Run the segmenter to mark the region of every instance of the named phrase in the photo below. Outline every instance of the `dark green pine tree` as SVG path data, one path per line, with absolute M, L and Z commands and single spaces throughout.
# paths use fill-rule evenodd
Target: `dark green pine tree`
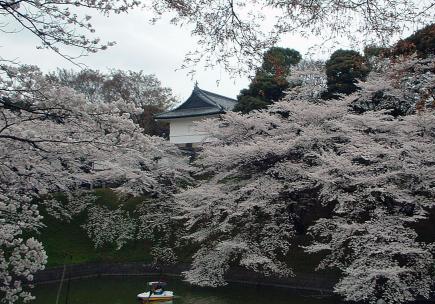
M 357 52 L 352 50 L 341 50 L 341 49 L 334 52 L 326 63 L 327 86 L 328 90 L 323 95 L 324 100 L 338 97 L 338 94 L 350 94 L 358 90 L 357 84 L 358 80 L 365 80 L 370 70 L 363 56 Z
M 289 75 L 291 66 L 299 63 L 302 57 L 298 51 L 289 48 L 273 47 L 264 54 L 262 66 L 258 69 L 254 78 L 247 89 L 242 89 L 238 97 L 238 103 L 234 110 L 244 113 L 247 113 L 251 111 L 265 108 L 272 103 L 280 99 L 284 96 L 284 91 L 288 89 L 289 84 L 286 78 Z

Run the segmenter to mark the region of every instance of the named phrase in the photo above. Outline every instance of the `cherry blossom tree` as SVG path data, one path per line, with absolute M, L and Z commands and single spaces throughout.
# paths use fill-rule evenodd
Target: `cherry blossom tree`
M 85 228 L 98 243 L 115 242 L 121 247 L 132 235 L 132 224 L 124 212 L 118 210 L 112 211 L 93 204 L 92 196 L 85 192 L 86 188 L 106 185 L 124 195 L 135 195 L 168 196 L 180 180 L 188 179 L 188 165 L 177 149 L 161 138 L 143 135 L 142 130 L 130 119 L 130 114 L 138 111 L 133 104 L 115 101 L 111 103 L 91 103 L 72 89 L 50 83 L 37 67 L 31 66 L 11 66 L 1 65 L 0 72 L 0 264 L 0 293 L 2 303 L 13 303 L 20 300 L 28 301 L 32 297 L 23 284 L 32 281 L 34 273 L 44 268 L 47 258 L 41 243 L 37 241 L 38 230 L 43 226 L 40 209 L 45 208 L 49 214 L 66 219 L 88 209 L 89 221 Z M 66 203 L 56 199 L 59 193 L 67 197 Z
M 72 87 L 77 91 L 84 94 L 90 102 L 110 102 L 122 100 L 128 103 L 132 103 L 139 107 L 154 106 L 158 108 L 162 111 L 167 110 L 175 105 L 176 101 L 172 91 L 169 87 L 163 87 L 161 82 L 154 74 L 146 74 L 142 71 L 135 72 L 130 70 L 126 71 L 113 69 L 107 73 L 103 73 L 97 70 L 84 69 L 78 72 L 73 70 L 60 69 L 48 75 L 50 81 L 58 82 L 64 86 Z
M 90 207 L 88 210 L 89 217 L 87 222 L 83 225 L 87 232 L 89 237 L 97 248 L 105 244 L 116 244 L 117 248 L 119 249 L 129 241 L 135 239 L 135 233 L 137 225 L 136 221 L 124 210 L 120 209 L 112 210 L 107 207 L 95 205 Z
M 389 110 L 391 115 L 398 116 L 416 113 L 416 111 L 420 111 L 433 108 L 434 93 L 435 87 L 433 80 L 433 58 L 418 58 L 414 55 L 403 59 L 395 59 L 394 69 L 388 68 L 390 60 L 382 59 L 376 59 L 372 64 L 372 72 L 369 79 L 365 82 L 360 82 L 358 85 L 364 89 L 352 103 L 353 110 L 359 113 L 376 110 Z
M 323 252 L 325 256 L 318 268 L 338 268 L 343 275 L 334 290 L 349 300 L 375 302 L 380 298 L 389 303 L 403 303 L 421 297 L 428 297 L 434 283 L 430 273 L 434 262 L 432 245 L 420 242 L 412 224 L 426 218 L 428 210 L 435 207 L 434 193 L 435 117 L 433 109 L 435 74 L 433 70 L 434 58 L 425 59 L 406 58 L 397 62 L 380 60 L 365 82 L 360 84 L 361 90 L 339 100 L 324 101 L 319 98 L 326 85 L 321 64 L 303 63 L 292 75 L 290 81 L 300 86 L 289 92 L 286 98 L 265 110 L 247 114 L 229 113 L 218 119 L 209 120 L 197 126 L 213 135 L 214 141 L 206 143 L 196 163 L 200 168 L 201 183 L 176 196 L 187 233 L 186 238 L 198 247 L 190 270 L 185 273 L 186 280 L 205 287 L 225 284 L 225 274 L 231 265 L 238 265 L 268 275 L 292 275 L 292 270 L 286 263 L 294 243 L 294 236 L 307 233 L 312 239 L 311 244 L 305 247 L 307 252 Z M 306 222 L 306 214 L 313 213 L 322 206 L 333 211 L 329 216 L 321 216 L 313 223 Z M 407 106 L 406 116 L 399 115 L 388 105 L 391 100 Z M 355 104 L 369 105 L 362 111 L 355 111 Z
M 88 14 L 82 13 L 88 11 L 97 11 L 103 14 L 128 12 L 131 9 L 138 6 L 139 2 L 134 0 L 130 1 L 105 0 L 99 1 L 85 1 L 81 0 L 77 1 L 65 0 L 46 1 L 32 0 L 6 0 L 0 2 L 0 13 L 5 21 L 1 26 L 2 31 L 6 33 L 13 34 L 18 33 L 23 30 L 30 32 L 40 40 L 39 48 L 46 48 L 51 50 L 68 60 L 73 61 L 79 57 L 102 50 L 114 45 L 114 42 L 110 42 L 102 43 L 98 37 L 91 37 L 95 31 L 91 23 L 92 17 Z M 69 47 L 81 50 L 80 54 L 75 56 L 68 53 L 65 49 Z
M 435 148 L 434 143 L 435 117 L 433 109 L 433 96 L 435 75 L 432 68 L 435 59 L 423 60 L 408 58 L 403 61 L 388 65 L 372 73 L 366 83 L 360 83 L 361 92 L 343 101 L 353 108 L 354 103 L 363 101 L 377 111 L 368 111 L 361 115 L 348 114 L 338 125 L 347 129 L 338 151 L 323 151 L 319 156 L 319 170 L 312 175 L 323 187 L 319 197 L 325 203 L 335 204 L 334 215 L 331 219 L 321 219 L 309 230 L 315 242 L 306 248 L 311 253 L 325 250 L 329 252 L 318 268 L 337 267 L 343 271 L 343 277 L 334 289 L 348 300 L 375 302 L 381 297 L 389 303 L 400 303 L 414 300 L 418 297 L 429 297 L 433 284 L 431 274 L 434 258 L 431 252 L 432 245 L 420 242 L 412 224 L 426 217 L 428 210 L 435 207 L 433 155 Z M 394 118 L 398 114 L 411 114 Z
M 90 102 L 112 102 L 116 100 L 121 100 L 126 102 L 130 102 L 143 109 L 142 113 L 138 115 L 133 115 L 133 119 L 140 125 L 146 134 L 153 135 L 168 135 L 169 131 L 168 124 L 155 121 L 153 115 L 167 110 L 175 105 L 176 99 L 171 89 L 167 87 L 163 87 L 161 82 L 154 74 L 146 74 L 142 71 L 137 72 L 133 71 L 111 70 L 107 73 L 103 73 L 99 71 L 87 69 L 78 72 L 71 70 L 59 69 L 47 75 L 51 81 L 58 82 L 65 86 L 72 87 L 77 91 L 84 94 Z

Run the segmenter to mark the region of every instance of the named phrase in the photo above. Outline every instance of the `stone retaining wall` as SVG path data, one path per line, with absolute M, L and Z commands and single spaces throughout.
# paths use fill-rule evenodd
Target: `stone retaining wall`
M 130 263 L 116 263 L 112 264 L 104 263 L 91 263 L 70 265 L 66 265 L 65 274 L 65 279 L 70 278 L 74 279 L 99 276 L 118 275 L 155 275 L 161 273 L 167 275 L 178 275 L 187 268 L 187 266 L 179 265 L 168 267 L 164 267 L 161 269 L 157 269 L 151 265 L 141 263 L 128 262 Z M 61 266 L 59 267 L 52 267 L 39 272 L 35 275 L 34 280 L 35 284 L 60 281 L 65 268 Z

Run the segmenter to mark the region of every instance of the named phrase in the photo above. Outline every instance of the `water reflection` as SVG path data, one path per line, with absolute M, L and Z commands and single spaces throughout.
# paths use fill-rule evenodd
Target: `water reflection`
M 334 304 L 339 303 L 338 299 L 333 297 L 316 297 L 298 294 L 291 290 L 282 288 L 261 287 L 236 285 L 232 285 L 221 288 L 203 288 L 193 287 L 175 278 L 166 278 L 163 280 L 168 282 L 167 290 L 174 291 L 175 295 L 173 301 L 157 302 L 151 301 L 150 304 L 241 304 L 249 303 L 262 304 Z M 59 304 L 139 304 L 136 295 L 147 290 L 146 282 L 160 279 L 162 278 L 142 277 L 101 277 L 78 280 L 72 280 L 69 284 L 69 291 L 67 290 L 68 282 L 64 282 Z M 56 304 L 56 295 L 58 291 L 59 283 L 53 284 L 41 285 L 36 287 L 34 293 L 37 298 L 32 304 Z

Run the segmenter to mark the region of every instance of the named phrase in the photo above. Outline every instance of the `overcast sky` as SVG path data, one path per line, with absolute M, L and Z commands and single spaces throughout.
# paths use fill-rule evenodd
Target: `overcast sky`
M 108 49 L 79 60 L 90 68 L 105 71 L 109 69 L 118 69 L 138 71 L 142 70 L 147 74 L 154 74 L 162 81 L 163 85 L 172 88 L 175 94 L 182 102 L 190 95 L 194 82 L 198 81 L 200 87 L 223 95 L 235 98 L 239 91 L 248 85 L 248 78 L 232 79 L 221 69 L 217 68 L 213 70 L 205 71 L 203 67 L 199 66 L 195 78 L 191 79 L 184 70 L 176 70 L 181 66 L 185 53 L 194 48 L 196 40 L 190 36 L 189 28 L 181 28 L 171 25 L 166 21 L 161 21 L 156 25 L 150 25 L 145 12 L 137 10 L 127 14 L 106 16 L 94 15 L 92 21 L 97 35 L 103 41 L 116 41 L 116 45 Z M 38 39 L 25 31 L 13 34 L 0 33 L 0 53 L 3 58 L 15 59 L 22 63 L 38 65 L 43 71 L 52 71 L 59 67 L 64 68 L 78 69 L 78 68 L 50 50 L 39 50 L 35 48 L 39 43 Z M 284 37 L 281 46 L 294 48 L 303 54 L 314 44 L 319 42 L 313 39 L 304 39 L 296 37 Z M 319 58 L 327 58 L 328 54 L 319 54 Z

